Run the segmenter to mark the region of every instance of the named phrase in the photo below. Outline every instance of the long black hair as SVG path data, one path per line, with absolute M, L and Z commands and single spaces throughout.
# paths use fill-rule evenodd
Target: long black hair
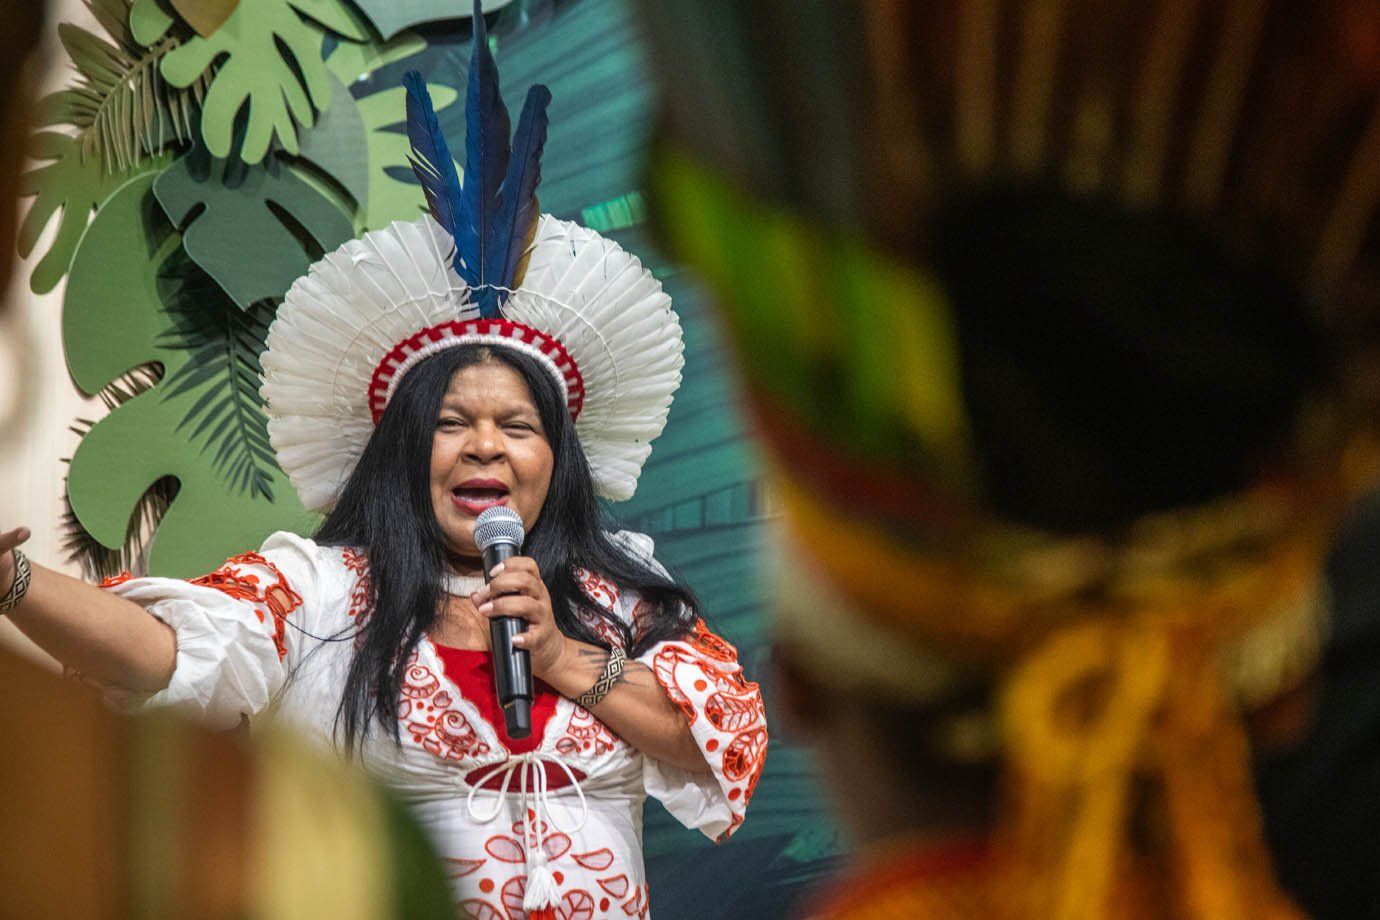
M 432 442 L 443 398 L 454 374 L 465 367 L 501 361 L 521 375 L 537 409 L 553 456 L 551 480 L 544 507 L 526 538 L 524 552 L 537 562 L 550 595 L 557 628 L 573 639 L 607 648 L 609 644 L 579 613 L 605 620 L 634 657 L 659 642 L 688 635 L 699 613 L 691 592 L 608 536 L 588 465 L 564 401 L 549 373 L 536 360 L 511 349 L 466 344 L 449 349 L 420 362 L 401 381 L 336 504 L 315 535 L 318 543 L 363 548 L 369 559 L 371 611 L 350 666 L 337 716 L 347 750 L 354 751 L 376 718 L 399 737 L 395 710 L 408 658 L 440 615 L 443 598 L 441 583 L 447 556 L 444 536 L 433 509 L 429 483 Z M 587 595 L 576 576 L 577 567 L 601 575 L 625 589 L 637 590 L 641 600 L 635 631 Z

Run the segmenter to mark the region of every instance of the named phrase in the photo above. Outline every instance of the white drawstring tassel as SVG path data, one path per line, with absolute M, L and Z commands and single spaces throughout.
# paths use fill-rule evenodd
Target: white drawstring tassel
M 559 900 L 559 889 L 546 852 L 546 833 L 541 827 L 550 819 L 550 825 L 567 834 L 576 834 L 583 828 L 588 817 L 588 804 L 580 784 L 571 768 L 558 757 L 544 752 L 537 751 L 513 757 L 496 765 L 478 778 L 471 786 L 467 800 L 467 809 L 472 819 L 480 823 L 488 823 L 496 819 L 504 809 L 515 772 L 520 774 L 519 788 L 524 825 L 527 877 L 522 906 L 529 920 L 557 920 L 556 910 Z M 570 826 L 565 826 L 550 812 L 545 762 L 554 764 L 563 770 L 580 801 L 581 813 L 579 820 Z M 475 796 L 489 780 L 500 775 L 503 779 L 492 809 L 485 815 L 476 809 Z M 529 771 L 532 778 L 532 788 L 529 796 L 528 783 Z
M 549 867 L 545 844 L 544 814 L 547 791 L 545 769 L 541 763 L 530 760 L 524 765 L 522 785 L 525 817 L 527 822 L 527 864 L 528 874 L 524 893 L 523 906 L 530 920 L 544 920 L 548 917 L 555 918 L 554 910 L 558 902 L 559 892 L 554 876 Z M 526 808 L 527 778 L 529 768 L 532 772 L 533 788 L 532 809 Z
M 547 865 L 544 851 L 539 858 L 540 862 L 534 866 L 529 865 L 529 871 L 523 901 L 523 908 L 527 912 L 529 920 L 539 920 L 542 916 L 541 911 L 546 910 L 552 911 L 552 917 L 558 900 L 558 889 L 553 874 Z

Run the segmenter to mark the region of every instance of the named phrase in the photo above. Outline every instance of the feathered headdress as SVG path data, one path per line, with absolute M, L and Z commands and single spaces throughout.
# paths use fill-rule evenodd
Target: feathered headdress
M 566 400 L 600 495 L 620 501 L 631 496 L 653 440 L 663 428 L 683 364 L 681 326 L 659 281 L 633 256 L 589 229 L 541 214 L 536 196 L 551 93 L 544 85 L 530 88 L 510 145 L 510 119 L 500 94 L 497 67 L 488 46 L 482 14 L 476 2 L 467 92 L 464 172 L 459 174 L 420 73 L 404 77 L 412 163 L 431 214 L 363 235 L 324 257 L 291 287 L 271 329 L 262 361 L 270 438 L 283 468 L 310 510 L 331 508 L 403 376 L 426 357 L 462 344 L 484 344 L 521 351 L 545 366 Z

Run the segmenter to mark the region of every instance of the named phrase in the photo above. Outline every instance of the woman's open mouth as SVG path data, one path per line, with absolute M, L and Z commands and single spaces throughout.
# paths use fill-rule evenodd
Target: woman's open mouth
M 507 485 L 497 480 L 468 480 L 452 490 L 452 502 L 459 509 L 468 514 L 476 516 L 489 507 L 506 504 L 510 491 Z

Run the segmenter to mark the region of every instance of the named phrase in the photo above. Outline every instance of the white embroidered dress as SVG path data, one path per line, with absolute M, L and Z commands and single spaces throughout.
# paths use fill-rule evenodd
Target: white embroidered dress
M 766 756 L 767 732 L 758 686 L 745 680 L 732 647 L 700 626 L 687 640 L 660 643 L 640 657 L 685 714 L 713 775 L 696 775 L 643 756 L 570 699 L 556 701 L 533 752 L 511 755 L 502 734 L 449 676 L 436 646 L 424 638 L 407 670 L 398 712 L 400 745 L 375 727 L 363 746 L 364 765 L 409 801 L 449 865 L 461 916 L 493 920 L 526 919 L 523 902 L 529 874 L 539 865 L 555 885 L 555 911 L 530 914 L 574 920 L 649 915 L 641 842 L 642 802 L 650 793 L 684 824 L 720 841 L 739 826 Z M 213 574 L 191 582 L 163 578 L 114 579 L 106 586 L 174 626 L 178 641 L 176 669 L 169 687 L 149 701 L 186 707 L 212 723 L 230 728 L 244 717 L 273 713 L 329 746 L 357 631 L 367 616 L 368 562 L 349 549 L 321 546 L 290 533 L 270 536 L 259 553 L 235 557 Z M 635 624 L 636 596 L 584 572 L 586 591 L 629 624 Z M 627 547 L 650 560 L 651 540 L 641 534 L 617 534 Z

